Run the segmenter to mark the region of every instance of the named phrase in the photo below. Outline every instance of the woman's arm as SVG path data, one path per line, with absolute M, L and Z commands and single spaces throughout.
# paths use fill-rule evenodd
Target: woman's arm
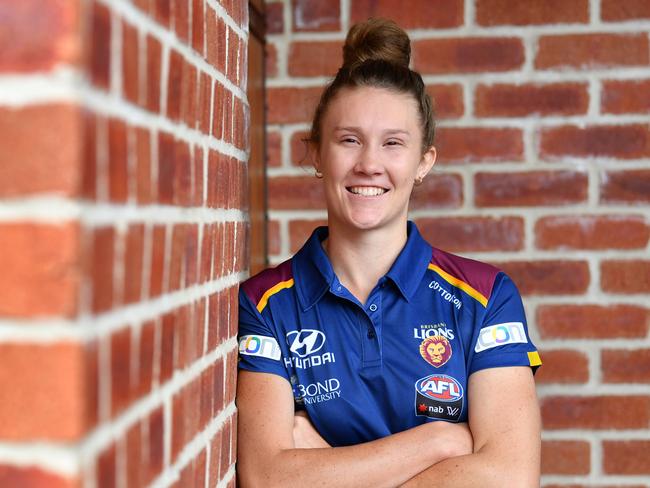
M 430 467 L 402 486 L 410 488 L 435 486 L 439 488 L 451 487 L 458 488 L 479 486 L 483 488 L 511 486 L 521 488 L 538 487 L 540 474 L 540 415 L 532 373 L 528 367 L 507 367 L 482 370 L 470 376 L 469 385 L 469 424 L 474 440 L 474 453 L 445 460 Z
M 238 482 L 244 487 L 304 486 L 371 487 L 392 487 L 400 485 L 433 464 L 452 456 L 458 456 L 472 451 L 472 441 L 468 429 L 462 425 L 439 422 L 431 422 L 379 440 L 348 447 L 300 449 L 294 444 L 294 410 L 292 390 L 288 382 L 277 375 L 244 371 L 240 370 L 238 378 L 237 403 L 238 409 Z

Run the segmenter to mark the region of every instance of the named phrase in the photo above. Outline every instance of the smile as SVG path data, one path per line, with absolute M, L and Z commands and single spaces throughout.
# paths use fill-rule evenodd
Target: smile
M 354 186 L 345 188 L 351 193 L 363 196 L 372 197 L 381 195 L 387 192 L 388 190 L 384 188 L 379 187 L 367 186 Z

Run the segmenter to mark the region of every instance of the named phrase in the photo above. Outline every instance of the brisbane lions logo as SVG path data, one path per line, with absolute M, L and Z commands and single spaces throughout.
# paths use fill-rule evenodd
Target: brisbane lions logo
M 436 368 L 440 367 L 446 363 L 450 358 L 452 354 L 452 348 L 447 338 L 439 335 L 436 335 L 425 338 L 420 345 L 420 353 L 424 360 Z

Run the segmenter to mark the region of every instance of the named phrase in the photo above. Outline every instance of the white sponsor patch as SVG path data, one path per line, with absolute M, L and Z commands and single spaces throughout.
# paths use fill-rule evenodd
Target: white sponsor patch
M 239 346 L 239 353 L 245 355 L 263 357 L 279 361 L 281 358 L 281 350 L 275 338 L 266 336 L 252 335 L 248 335 L 240 337 Z
M 475 352 L 480 352 L 491 348 L 514 343 L 527 343 L 528 341 L 524 329 L 523 323 L 519 322 L 509 322 L 485 327 L 480 330 L 477 342 L 475 346 Z

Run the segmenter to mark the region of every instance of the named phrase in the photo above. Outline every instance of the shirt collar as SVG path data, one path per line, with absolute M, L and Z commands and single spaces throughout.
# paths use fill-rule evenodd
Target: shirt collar
M 328 227 L 317 227 L 306 243 L 293 258 L 293 273 L 296 278 L 296 286 L 299 300 L 303 310 L 310 309 L 337 281 L 331 263 L 321 244 L 328 234 Z M 432 256 L 432 248 L 421 236 L 417 228 L 410 220 L 407 224 L 407 242 L 386 275 L 394 283 L 406 300 L 410 301 L 422 279 Z

